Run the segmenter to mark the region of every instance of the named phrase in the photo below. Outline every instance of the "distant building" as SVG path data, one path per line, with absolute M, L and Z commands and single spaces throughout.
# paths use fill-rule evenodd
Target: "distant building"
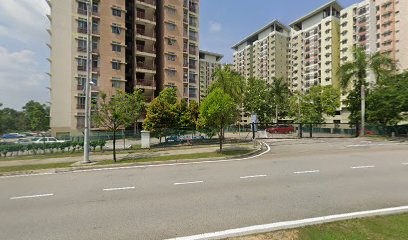
M 200 87 L 200 102 L 209 94 L 208 90 L 214 79 L 214 74 L 216 70 L 216 69 L 221 68 L 221 65 L 220 60 L 224 57 L 221 54 L 204 51 L 200 51 L 199 57 L 200 75 L 199 83 Z

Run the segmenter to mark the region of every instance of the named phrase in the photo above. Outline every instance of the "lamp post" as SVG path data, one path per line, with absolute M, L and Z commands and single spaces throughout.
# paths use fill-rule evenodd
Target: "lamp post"
M 92 25 L 91 24 L 91 16 L 92 0 L 86 0 L 87 12 L 87 50 L 86 48 L 87 54 L 87 62 L 86 71 L 87 79 L 85 85 L 85 118 L 84 141 L 84 156 L 83 163 L 88 164 L 86 163 L 90 163 L 89 156 L 89 146 L 90 124 L 90 95 L 91 85 L 90 87 L 91 79 L 91 65 L 92 57 L 91 53 L 92 49 L 91 34 L 91 29 Z

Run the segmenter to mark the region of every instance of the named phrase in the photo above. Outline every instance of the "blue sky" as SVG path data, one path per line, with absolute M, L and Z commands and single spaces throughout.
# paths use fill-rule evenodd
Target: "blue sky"
M 19 109 L 27 102 L 32 99 L 44 103 L 49 102 L 49 78 L 45 73 L 49 71 L 49 64 L 46 59 L 49 55 L 49 50 L 46 44 L 50 40 L 45 30 L 48 26 L 48 20 L 45 16 L 49 11 L 45 0 L 0 0 L 0 101 L 4 106 Z M 225 55 L 224 62 L 230 63 L 232 59 L 232 53 L 231 46 L 238 42 L 248 35 L 254 32 L 272 20 L 277 19 L 286 24 L 291 22 L 329 1 L 328 0 L 207 0 L 200 0 L 201 4 L 200 15 L 200 49 L 217 52 Z M 359 0 L 339 0 L 341 4 L 346 7 Z

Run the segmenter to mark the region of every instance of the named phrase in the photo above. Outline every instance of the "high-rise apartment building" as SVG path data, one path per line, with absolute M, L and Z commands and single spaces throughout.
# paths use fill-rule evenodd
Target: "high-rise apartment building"
M 221 65 L 220 60 L 224 57 L 221 54 L 204 51 L 200 51 L 199 56 L 200 78 L 199 76 L 200 93 L 200 97 L 199 101 L 201 102 L 207 96 L 209 92 L 209 88 L 213 81 L 215 72 L 218 68 L 221 68 Z
M 177 87 L 179 98 L 198 100 L 199 96 L 198 74 L 199 46 L 198 30 L 199 16 L 199 0 L 101 0 L 92 0 L 90 30 L 92 34 L 92 98 L 97 99 L 100 91 L 112 96 L 119 88 L 130 92 L 137 88 L 143 90 L 147 102 L 151 101 L 162 90 L 167 87 Z M 47 0 L 51 10 L 49 17 L 51 24 L 49 31 L 51 41 L 49 45 L 51 50 L 51 127 L 53 135 L 62 136 L 81 135 L 84 127 L 85 98 L 84 89 L 86 78 L 87 55 L 86 51 L 87 21 L 86 17 L 87 5 L 85 0 Z
M 290 46 L 289 54 L 290 58 L 289 71 L 289 84 L 292 91 L 308 92 L 310 87 L 319 85 L 324 86 L 337 84 L 338 80 L 336 74 L 336 70 L 339 66 L 340 52 L 339 46 L 340 34 L 340 12 L 342 8 L 336 0 L 324 5 L 312 12 L 290 24 L 291 30 Z
M 268 82 L 272 81 L 273 77 L 282 77 L 286 78 L 287 74 L 288 64 L 287 56 L 289 39 L 289 29 L 277 20 L 274 20 L 258 31 L 252 34 L 240 42 L 233 46 L 234 51 L 234 69 L 241 74 L 247 79 L 251 77 L 261 78 Z

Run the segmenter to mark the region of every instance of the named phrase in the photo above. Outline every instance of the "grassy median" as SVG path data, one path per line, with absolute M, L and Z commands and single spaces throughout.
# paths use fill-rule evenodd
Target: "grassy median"
M 317 239 L 322 240 L 370 240 L 368 239 L 377 240 L 404 240 L 408 239 L 408 213 L 406 214 L 374 217 L 350 220 L 311 226 L 289 230 L 280 231 L 263 234 L 234 238 L 230 238 L 227 240 L 307 240 L 313 240 Z
M 26 171 L 43 170 L 49 169 L 66 168 L 71 166 L 74 162 L 68 162 L 66 163 L 56 163 L 44 164 L 26 165 L 16 166 L 0 167 L 0 173 L 13 172 L 22 172 Z

